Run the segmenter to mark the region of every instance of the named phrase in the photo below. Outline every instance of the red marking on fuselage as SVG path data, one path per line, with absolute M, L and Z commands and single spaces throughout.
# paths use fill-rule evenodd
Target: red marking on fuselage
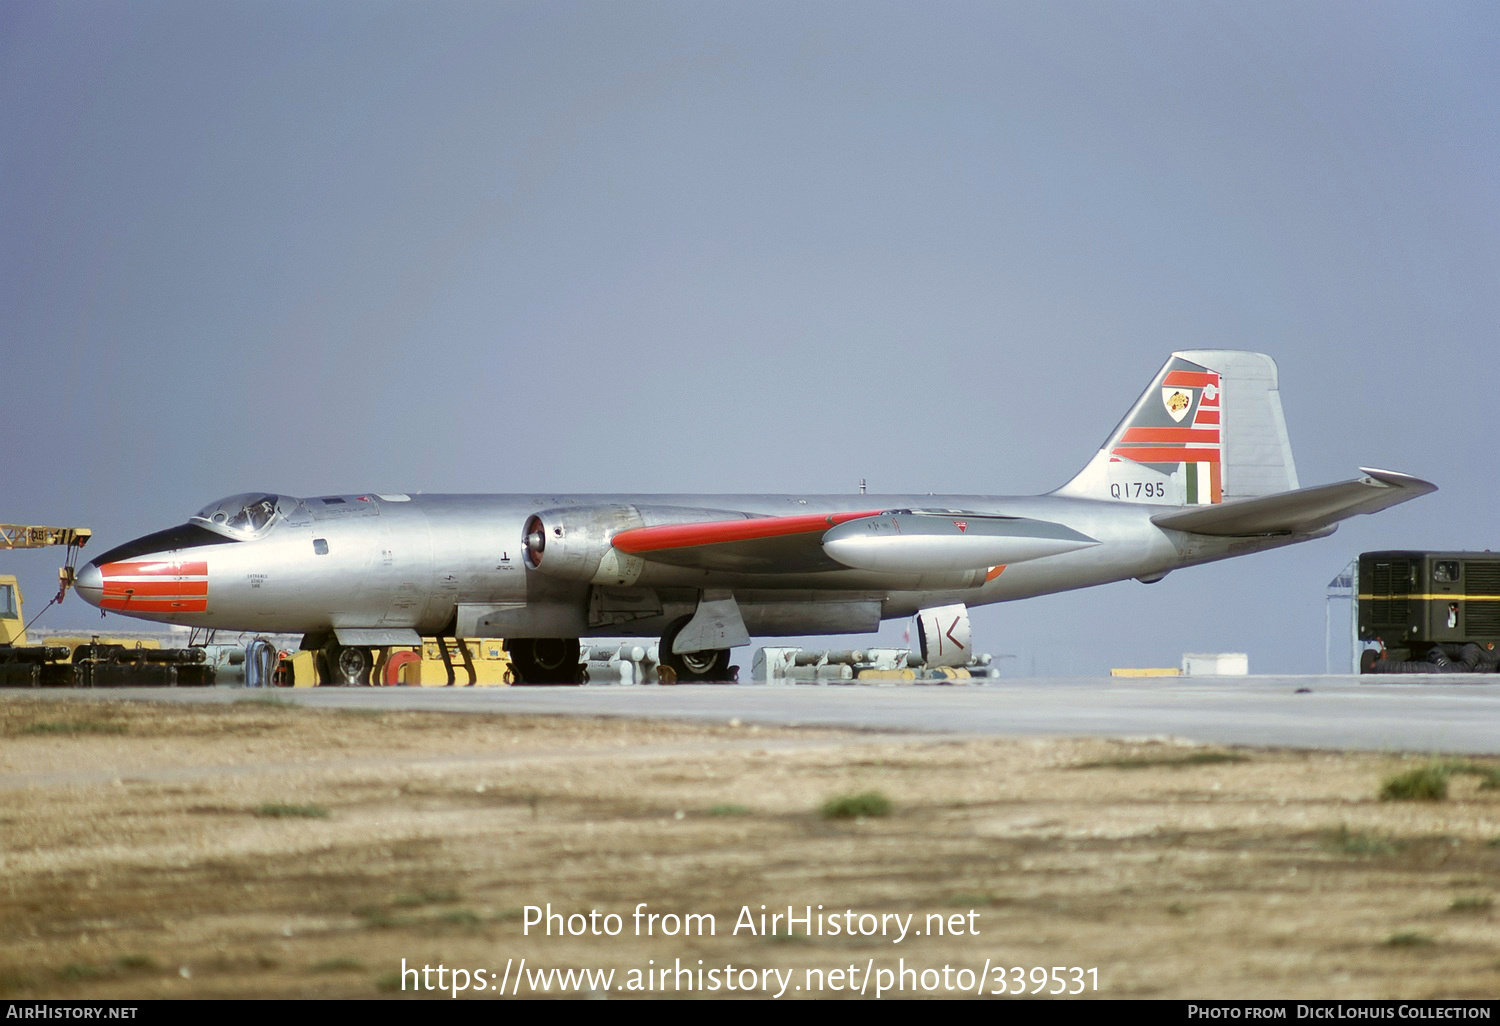
M 100 567 L 102 585 L 99 608 L 128 613 L 183 613 L 206 612 L 208 589 L 208 569 L 206 561 L 111 562 Z
M 859 512 L 778 517 L 761 517 L 738 520 L 627 529 L 614 536 L 611 543 L 618 550 L 631 554 L 771 538 L 826 531 L 832 527 L 852 520 L 881 515 L 881 511 Z
M 106 578 L 103 583 L 102 596 L 107 599 L 132 594 L 137 596 L 206 597 L 208 590 L 207 580 L 164 581 L 160 580 L 130 581 Z

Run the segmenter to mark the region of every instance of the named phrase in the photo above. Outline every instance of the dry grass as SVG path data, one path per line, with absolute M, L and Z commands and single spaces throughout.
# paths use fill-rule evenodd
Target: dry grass
M 1091 740 L 939 740 L 791 729 L 405 713 L 363 716 L 249 703 L 211 708 L 0 696 L 0 998 L 371 997 L 401 994 L 401 963 L 504 971 L 508 960 L 549 967 L 739 966 L 803 971 L 856 966 L 1096 966 L 1100 997 L 1491 998 L 1500 988 L 1493 894 L 1500 882 L 1500 791 L 1484 788 L 1493 760 L 1465 760 L 1444 801 L 1381 801 L 1382 782 L 1434 761 L 1385 755 L 1232 749 Z M 912 922 L 973 925 L 904 939 L 821 934 L 795 922 L 734 932 L 739 916 L 822 910 L 912 916 Z M 527 906 L 622 917 L 621 936 L 548 935 L 526 925 Z M 714 936 L 635 935 L 631 914 L 643 902 L 646 914 L 714 916 Z M 870 792 L 888 799 L 889 815 L 825 819 L 827 796 Z M 105 723 L 109 731 L 31 729 L 47 723 Z M 273 805 L 329 813 L 249 814 Z

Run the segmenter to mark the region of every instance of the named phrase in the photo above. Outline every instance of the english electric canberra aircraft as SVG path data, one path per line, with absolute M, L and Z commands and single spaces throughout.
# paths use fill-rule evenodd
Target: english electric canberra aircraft
M 682 680 L 726 680 L 730 650 L 756 636 L 790 636 L 873 632 L 883 619 L 917 616 L 922 654 L 929 665 L 961 665 L 970 658 L 968 608 L 1133 578 L 1153 583 L 1175 569 L 1327 536 L 1344 517 L 1377 511 L 1435 490 L 1435 485 L 1403 474 L 1368 469 L 1350 481 L 1299 489 L 1282 412 L 1275 363 L 1263 354 L 1228 351 L 1175 352 L 1097 454 L 1071 481 L 1049 494 L 1031 497 L 960 495 L 465 495 L 361 493 L 303 499 L 267 493 L 240 494 L 210 505 L 184 523 L 111 549 L 77 574 L 78 593 L 98 608 L 148 620 L 233 631 L 302 633 L 304 648 L 320 650 L 334 683 L 366 683 L 375 646 L 419 644 L 421 637 L 504 638 L 522 682 L 571 683 L 580 679 L 580 637 L 660 636 L 660 659 Z

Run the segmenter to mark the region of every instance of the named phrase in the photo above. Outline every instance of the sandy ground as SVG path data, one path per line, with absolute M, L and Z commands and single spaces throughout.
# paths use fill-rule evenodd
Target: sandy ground
M 1444 801 L 1380 801 L 1382 782 L 1429 760 L 1381 754 L 1206 748 L 1159 741 L 1005 740 L 552 718 L 308 710 L 256 699 L 214 708 L 33 698 L 0 692 L 0 998 L 432 997 L 469 999 L 541 992 L 548 970 L 613 970 L 613 977 L 547 981 L 548 994 L 825 997 L 1063 990 L 1110 998 L 1493 998 L 1500 995 L 1500 790 L 1479 788 L 1480 776 L 1454 776 Z M 865 791 L 888 798 L 889 814 L 830 819 L 821 809 L 830 798 Z

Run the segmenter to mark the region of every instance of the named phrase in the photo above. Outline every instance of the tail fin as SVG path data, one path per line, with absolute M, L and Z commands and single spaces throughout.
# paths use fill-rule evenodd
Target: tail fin
M 1228 500 L 1292 491 L 1298 483 L 1280 401 L 1276 363 L 1267 355 L 1247 352 L 1202 350 L 1174 353 L 1142 396 L 1087 466 L 1055 495 L 1178 506 L 1214 505 Z

